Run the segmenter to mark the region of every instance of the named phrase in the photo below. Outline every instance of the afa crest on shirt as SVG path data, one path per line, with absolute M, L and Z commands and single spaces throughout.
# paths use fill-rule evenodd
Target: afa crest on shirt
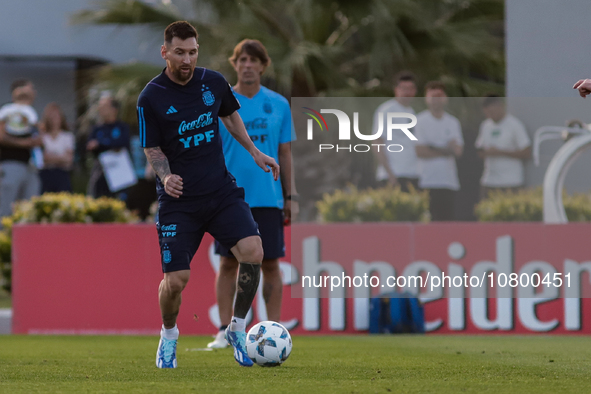
M 202 86 L 202 97 L 203 101 L 206 106 L 210 106 L 214 104 L 215 102 L 215 97 L 213 93 L 208 89 L 210 88 L 203 85 Z
M 263 109 L 265 113 L 270 114 L 274 111 L 273 110 L 271 103 L 267 101 L 265 101 L 263 105 Z
M 111 132 L 111 136 L 113 139 L 117 139 L 121 136 L 121 132 L 119 128 L 117 127 L 115 127 Z

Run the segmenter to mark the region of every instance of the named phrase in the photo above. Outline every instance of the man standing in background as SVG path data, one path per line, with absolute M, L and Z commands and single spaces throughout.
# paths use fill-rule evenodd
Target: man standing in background
M 401 145 L 405 148 L 400 152 L 390 152 L 384 149 L 380 149 L 376 153 L 379 165 L 376 176 L 378 181 L 383 181 L 392 186 L 400 185 L 402 191 L 409 192 L 409 184 L 418 189 L 418 177 L 417 159 L 414 141 L 410 140 L 407 136 L 401 133 L 392 133 L 392 141 L 387 141 L 382 137 L 380 142 L 386 144 L 392 143 Z M 410 105 L 412 100 L 416 95 L 417 89 L 415 76 L 409 72 L 401 72 L 395 78 L 394 92 L 395 98 L 385 102 L 378 107 L 374 115 L 373 127 L 372 130 L 375 135 L 379 126 L 379 115 L 383 118 L 383 127 L 385 128 L 387 124 L 387 113 L 409 113 L 414 115 L 415 111 Z M 408 120 L 403 120 L 399 123 L 404 123 Z
M 259 40 L 245 39 L 236 46 L 230 61 L 237 74 L 237 84 L 232 89 L 241 106 L 238 111 L 244 122 L 247 132 L 257 148 L 278 162 L 281 169 L 280 180 L 275 180 L 267 174 L 257 171 L 257 166 L 250 156 L 228 132 L 224 126 L 220 124 L 220 134 L 222 138 L 224 154 L 228 169 L 236 178 L 238 185 L 245 189 L 245 199 L 251 208 L 252 215 L 258 225 L 262 240 L 264 255 L 262 264 L 263 280 L 262 290 L 269 320 L 280 322 L 283 282 L 280 274 L 279 259 L 285 255 L 284 231 L 283 226 L 291 223 L 298 211 L 298 202 L 294 179 L 292 175 L 292 159 L 290 142 L 295 140 L 292 117 L 288 101 L 282 96 L 261 85 L 261 76 L 271 62 L 266 49 Z M 224 331 L 230 322 L 239 263 L 229 250 L 216 241 L 216 252 L 221 255 L 219 272 L 216 278 L 216 294 L 220 317 L 221 325 L 215 340 L 207 345 L 211 348 L 223 348 L 227 346 Z
M 490 95 L 483 101 L 483 111 L 487 119 L 482 122 L 475 145 L 479 152 L 480 157 L 484 159 L 484 171 L 481 180 L 481 199 L 486 198 L 491 190 L 510 190 L 515 191 L 524 184 L 524 165 L 523 160 L 529 159 L 531 155 L 531 142 L 524 126 L 517 118 L 507 113 L 505 101 L 498 96 Z
M 455 219 L 455 196 L 460 187 L 457 171 L 456 159 L 462 155 L 464 144 L 459 120 L 444 110 L 448 100 L 443 83 L 436 81 L 428 83 L 425 88 L 425 98 L 428 109 L 422 112 L 417 116 L 416 137 L 416 152 L 419 159 L 420 187 L 429 190 L 430 202 L 431 221 L 450 221 Z
M 31 149 L 42 146 L 42 140 L 36 128 L 38 117 L 37 113 L 32 106 L 36 96 L 36 92 L 31 81 L 23 79 L 12 82 L 11 91 L 13 102 L 0 107 L 0 217 L 10 216 L 12 212 L 12 205 L 16 200 L 28 199 L 39 194 L 41 189 L 41 184 L 36 168 L 29 164 L 31 157 Z

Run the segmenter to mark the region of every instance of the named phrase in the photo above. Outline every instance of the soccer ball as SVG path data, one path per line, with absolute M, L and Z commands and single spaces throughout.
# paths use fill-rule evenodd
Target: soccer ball
M 270 321 L 264 321 L 257 324 L 250 329 L 247 335 L 246 342 L 246 347 L 249 358 L 255 363 L 264 367 L 272 367 L 281 365 L 290 355 L 292 348 L 292 342 L 291 337 L 287 329 L 282 325 L 276 322 Z

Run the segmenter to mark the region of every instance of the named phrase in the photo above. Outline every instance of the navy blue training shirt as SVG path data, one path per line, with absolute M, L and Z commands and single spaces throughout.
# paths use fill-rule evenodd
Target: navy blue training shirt
M 87 141 L 93 140 L 97 140 L 99 144 L 97 148 L 93 152 L 97 158 L 99 154 L 108 150 L 120 148 L 127 148 L 130 152 L 130 133 L 129 126 L 125 123 L 121 121 L 116 121 L 115 123 L 109 124 L 104 124 L 94 127 Z
M 222 143 L 219 133 L 219 116 L 229 116 L 241 107 L 228 83 L 220 73 L 197 66 L 191 80 L 184 86 L 175 83 L 168 78 L 164 71 L 150 82 L 139 95 L 137 108 L 141 146 L 145 148 L 160 147 L 168 160 L 172 174 L 179 175 L 183 181 L 183 193 L 181 199 L 202 196 L 216 191 L 235 179 L 227 170 L 223 154 Z M 176 200 L 165 193 L 161 180 L 157 177 L 158 200 Z

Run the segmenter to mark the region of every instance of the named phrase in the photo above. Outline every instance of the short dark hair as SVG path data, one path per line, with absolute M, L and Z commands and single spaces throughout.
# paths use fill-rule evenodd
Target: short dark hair
M 412 82 L 416 84 L 416 77 L 412 72 L 408 71 L 401 71 L 394 76 L 394 86 L 398 86 L 401 82 Z
M 120 111 L 122 105 L 120 101 L 114 98 L 116 97 L 110 95 L 106 95 L 102 97 L 101 96 L 100 101 L 107 100 L 110 107 L 115 109 L 118 111 Z
M 118 111 L 121 109 L 121 103 L 120 101 L 115 99 L 111 97 L 110 99 L 110 103 L 112 107 Z
M 425 93 L 430 90 L 441 90 L 444 92 L 446 92 L 445 85 L 440 81 L 429 81 L 425 86 Z
M 245 39 L 238 43 L 235 47 L 232 56 L 228 59 L 232 64 L 236 64 L 237 60 L 244 51 L 249 55 L 258 58 L 265 67 L 266 67 L 272 62 L 265 47 L 259 40 L 253 39 Z
M 197 38 L 198 36 L 197 30 L 189 22 L 185 21 L 177 21 L 172 23 L 167 26 L 164 32 L 164 41 L 170 44 L 175 36 L 182 40 L 185 40 L 192 37 Z
M 490 94 L 486 95 L 482 103 L 482 107 L 485 108 L 495 104 L 505 104 L 505 102 L 503 98 L 496 94 Z
M 32 81 L 28 79 L 23 79 L 25 78 L 21 79 L 18 79 L 11 83 L 10 89 L 11 93 L 15 91 L 16 89 L 32 84 Z

